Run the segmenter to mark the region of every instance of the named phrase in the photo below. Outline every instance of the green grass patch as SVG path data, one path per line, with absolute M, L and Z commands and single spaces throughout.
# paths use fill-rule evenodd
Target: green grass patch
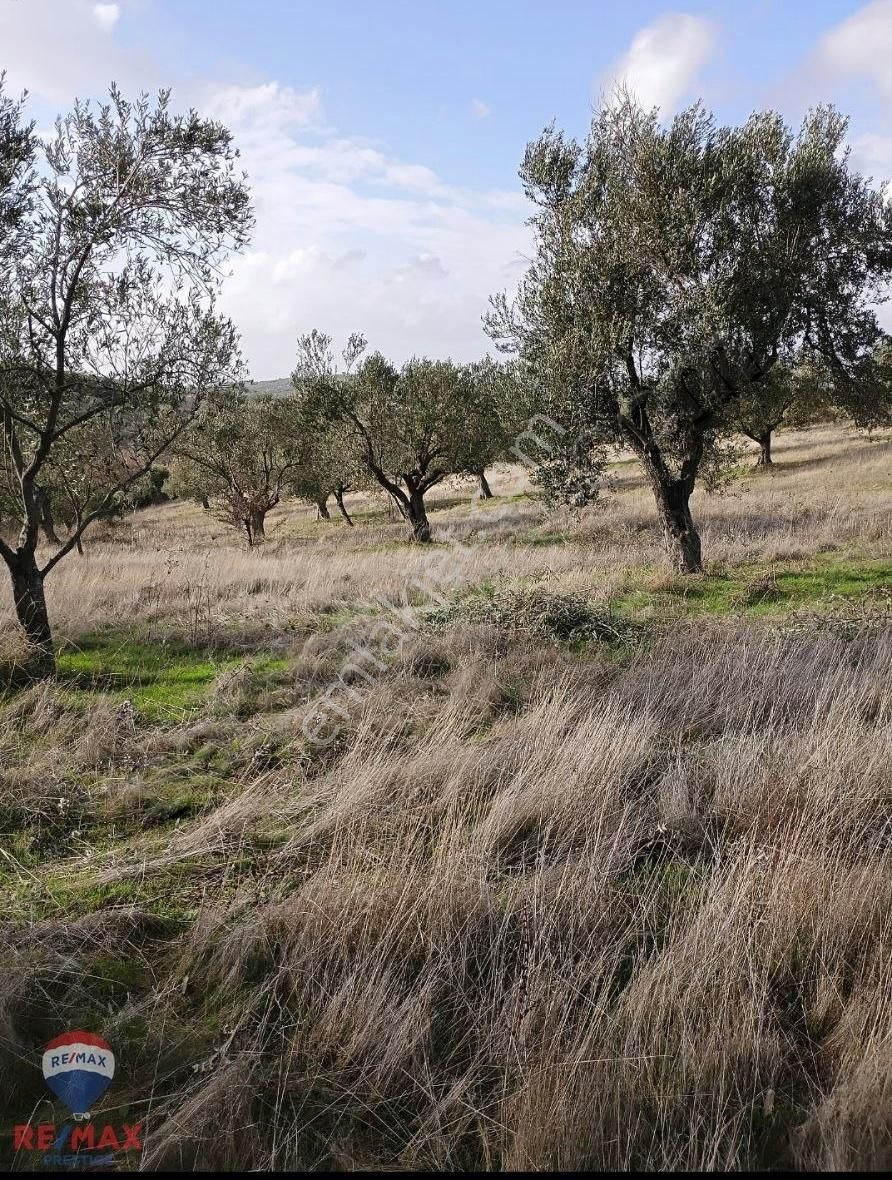
M 67 647 L 59 654 L 57 675 L 60 683 L 70 694 L 72 705 L 88 707 L 99 696 L 130 701 L 137 712 L 150 722 L 180 721 L 200 705 L 219 674 L 245 663 L 239 656 L 231 654 L 220 655 L 174 642 L 154 644 L 129 640 L 113 634 L 99 634 L 86 637 Z M 273 676 L 285 670 L 288 661 L 270 656 L 259 656 L 246 661 L 257 676 Z
M 252 882 L 267 872 L 267 853 L 281 843 L 272 832 L 265 834 L 256 844 L 246 839 L 236 854 L 209 850 L 165 866 L 149 865 L 148 869 L 122 870 L 122 876 L 115 880 L 99 880 L 99 864 L 91 865 L 83 860 L 51 862 L 34 871 L 13 873 L 0 867 L 0 893 L 8 918 L 12 920 L 73 920 L 88 914 L 134 906 L 143 913 L 182 929 L 188 926 L 210 893 L 222 902 L 236 895 L 248 880 Z M 117 856 L 127 856 L 128 846 L 122 844 Z
M 886 558 L 841 558 L 830 554 L 796 563 L 747 564 L 688 576 L 652 573 L 650 583 L 639 574 L 631 575 L 622 591 L 611 603 L 613 610 L 626 618 L 687 617 L 700 615 L 769 617 L 782 616 L 807 607 L 825 608 L 830 612 L 840 605 L 879 596 L 892 590 L 892 561 Z
M 162 767 L 145 775 L 134 795 L 126 796 L 126 804 L 120 815 L 113 807 L 108 809 L 113 818 L 123 820 L 130 818 L 142 828 L 149 825 L 169 823 L 201 814 L 219 800 L 230 784 L 213 774 L 197 773 L 187 762 L 181 766 Z
M 545 530 L 521 534 L 514 538 L 516 544 L 533 547 L 546 547 L 571 544 L 579 539 L 566 530 Z
M 378 608 L 361 603 L 342 603 L 323 607 L 319 613 L 316 622 L 317 630 L 324 632 L 334 632 L 351 625 L 357 620 L 378 613 Z

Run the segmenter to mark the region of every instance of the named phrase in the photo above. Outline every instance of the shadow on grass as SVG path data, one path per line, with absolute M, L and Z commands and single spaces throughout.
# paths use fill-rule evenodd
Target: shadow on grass
M 2 660 L 0 664 L 0 701 L 4 696 L 17 693 L 33 685 L 39 678 L 25 660 Z
M 892 449 L 892 444 L 887 438 L 877 438 L 873 440 L 854 444 L 850 442 L 844 449 L 836 450 L 829 454 L 810 457 L 789 457 L 808 443 L 786 447 L 782 445 L 770 467 L 757 467 L 754 463 L 751 473 L 757 473 L 761 475 L 782 475 L 789 472 L 821 469 L 852 460 L 856 460 L 877 457 Z

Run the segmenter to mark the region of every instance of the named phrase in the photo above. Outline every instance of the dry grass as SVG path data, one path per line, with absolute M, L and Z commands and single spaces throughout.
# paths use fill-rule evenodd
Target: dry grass
M 475 504 L 469 484 L 435 490 L 431 502 L 451 505 L 432 514 L 435 538 L 448 536 L 465 547 L 452 560 L 405 544 L 406 525 L 391 520 L 376 500 L 366 508 L 375 508 L 351 531 L 338 520 L 315 523 L 308 508 L 292 504 L 277 509 L 269 523 L 270 541 L 259 551 L 246 552 L 240 538 L 187 503 L 146 510 L 95 533 L 84 558 L 70 557 L 55 571 L 47 585 L 52 612 L 62 634 L 76 636 L 102 625 L 180 621 L 188 633 L 252 620 L 273 631 L 322 611 L 349 606 L 359 601 L 401 601 L 412 586 L 428 584 L 435 564 L 437 585 L 447 591 L 497 577 L 553 579 L 565 588 L 607 593 L 626 569 L 661 563 L 662 553 L 652 498 L 634 467 L 624 463 L 616 471 L 617 492 L 583 514 L 546 514 L 536 501 L 505 499 L 529 488 L 521 469 L 500 469 L 491 482 L 500 501 Z M 771 474 L 753 473 L 718 497 L 698 491 L 694 500 L 709 563 L 785 560 L 832 549 L 892 555 L 892 440 L 868 440 L 837 428 L 781 434 L 776 445 L 777 469 Z M 0 600 L 0 627 L 8 631 L 12 623 L 11 602 Z
M 17 1117 L 43 1101 L 34 1048 L 62 1027 L 92 1027 L 110 1040 L 119 1059 L 116 1100 L 145 1121 L 145 1168 L 631 1169 L 890 1168 L 892 1153 L 892 624 L 865 609 L 849 627 L 736 616 L 656 626 L 645 643 L 591 641 L 582 648 L 483 620 L 414 631 L 376 676 L 357 682 L 336 743 L 317 749 L 302 736 L 305 713 L 342 666 L 348 637 L 367 637 L 373 618 L 356 604 L 403 597 L 407 572 L 424 579 L 426 555 L 395 543 L 397 526 L 373 519 L 351 532 L 287 515 L 262 555 L 215 547 L 192 510 L 173 507 L 116 527 L 56 580 L 54 605 L 72 635 L 136 614 L 158 630 L 188 631 L 190 595 L 203 575 L 211 626 L 289 653 L 289 673 L 273 691 L 243 669 L 221 674 L 204 710 L 175 725 L 148 724 L 106 694 L 85 707 L 63 682 L 13 697 L 0 715 L 0 806 L 8 839 L 0 881 L 7 912 L 0 1003 L 0 1035 L 10 1055 L 0 1100 Z M 742 481 L 735 496 L 701 501 L 708 556 L 726 565 L 813 556 L 832 543 L 841 555 L 889 556 L 892 501 L 888 443 L 860 453 L 832 430 L 780 437 L 777 474 Z M 606 601 L 617 584 L 657 558 L 648 502 L 625 467 L 614 501 L 577 521 L 541 520 L 531 501 L 444 508 L 433 520 L 472 541 L 465 565 L 449 566 L 438 583 L 451 591 L 509 574 Z M 501 473 L 495 491 L 517 491 L 516 473 Z M 318 630 L 334 609 L 345 627 Z M 747 582 L 758 603 L 773 589 Z

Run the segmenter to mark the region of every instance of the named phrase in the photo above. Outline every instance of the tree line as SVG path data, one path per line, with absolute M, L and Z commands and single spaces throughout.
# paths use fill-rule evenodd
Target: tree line
M 54 671 L 54 645 L 44 590 L 46 577 L 74 549 L 93 522 L 157 492 L 153 474 L 160 462 L 170 465 L 180 494 L 193 496 L 254 544 L 265 535 L 265 518 L 285 494 L 309 500 L 325 515 L 332 497 L 349 526 L 346 494 L 378 487 L 392 500 L 418 544 L 432 540 L 425 495 L 450 474 L 474 475 L 487 495 L 486 469 L 506 457 L 529 420 L 549 422 L 548 442 L 534 454 L 535 480 L 547 497 L 582 507 L 598 499 L 613 449 L 632 449 L 652 489 L 670 564 L 685 574 L 702 568 L 701 540 L 689 504 L 696 484 L 715 482 L 734 459 L 733 439 L 743 433 L 759 442 L 761 463 L 770 464 L 773 430 L 830 409 L 868 429 L 891 421 L 892 351 L 875 315 L 892 275 L 892 211 L 880 188 L 854 170 L 845 143 L 847 121 L 831 107 L 818 107 L 794 133 L 775 112 L 755 113 L 741 127 L 724 127 L 698 103 L 666 123 L 620 94 L 597 110 L 584 143 L 548 127 L 526 150 L 519 177 L 532 206 L 533 257 L 517 291 L 494 296 L 483 327 L 502 358 L 469 364 L 417 357 L 397 366 L 353 334 L 336 357 L 331 337 L 314 330 L 299 338 L 291 392 L 281 397 L 250 397 L 234 326 L 216 307 L 226 259 L 247 245 L 253 225 L 252 196 L 229 131 L 216 121 L 171 111 L 169 93 L 127 101 L 115 87 L 99 107 L 80 102 L 42 139 L 0 82 L 0 420 L 3 432 L 0 516 L 11 522 L 0 545 L 36 677 Z
M 398 369 L 377 352 L 365 358 L 366 340 L 352 335 L 336 364 L 331 338 L 315 330 L 300 339 L 291 395 L 252 397 L 249 390 L 235 388 L 218 392 L 208 398 L 191 428 L 172 449 L 174 485 L 178 493 L 196 499 L 221 520 L 244 532 L 249 546 L 265 536 L 265 517 L 286 493 L 316 505 L 320 516 L 327 517 L 331 497 L 348 525 L 353 525 L 344 498 L 349 493 L 379 489 L 388 495 L 410 527 L 412 539 L 424 543 L 432 539 L 425 494 L 451 474 L 476 476 L 482 497 L 490 494 L 485 472 L 494 463 L 507 456 L 518 425 L 517 408 L 507 403 L 503 369 L 490 359 L 466 365 L 415 357 Z

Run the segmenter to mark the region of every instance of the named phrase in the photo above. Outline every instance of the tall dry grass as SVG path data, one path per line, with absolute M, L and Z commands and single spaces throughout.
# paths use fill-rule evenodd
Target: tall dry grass
M 341 757 L 316 768 L 295 762 L 244 779 L 215 807 L 139 857 L 94 856 L 90 871 L 104 884 L 138 881 L 157 894 L 175 868 L 205 866 L 205 896 L 184 940 L 153 928 L 148 914 L 116 907 L 95 915 L 89 942 L 70 921 L 46 920 L 25 937 L 16 970 L 6 972 L 2 1008 L 8 1039 L 23 1045 L 23 996 L 45 986 L 61 1019 L 60 971 L 86 989 L 95 940 L 125 921 L 136 954 L 153 960 L 154 985 L 110 1013 L 103 1028 L 131 1073 L 127 1100 L 147 1110 L 145 1166 L 172 1168 L 609 1168 L 674 1169 L 888 1167 L 892 1162 L 892 872 L 892 630 L 877 627 L 852 638 L 716 626 L 677 629 L 625 664 L 530 650 L 486 629 L 419 638 L 386 680 L 367 689 Z M 440 671 L 433 685 L 416 671 L 431 641 Z M 216 1038 L 199 1058 L 193 1034 L 211 1018 Z M 226 868 L 251 853 L 253 868 L 230 888 Z M 526 686 L 520 703 L 504 694 L 513 677 Z M 135 738 L 118 732 L 117 741 L 133 755 Z
M 275 707 L 244 711 L 244 684 L 222 681 L 202 716 L 176 726 L 141 726 L 112 700 L 83 717 L 56 685 L 28 690 L 0 718 L 0 800 L 20 818 L 58 828 L 56 797 L 66 790 L 86 833 L 138 810 L 146 822 L 124 842 L 70 832 L 57 847 L 43 834 L 45 867 L 22 860 L 0 882 L 8 897 L 39 916 L 7 918 L 0 988 L 0 1036 L 11 1064 L 0 1082 L 3 1109 L 41 1092 L 26 1064 L 35 1044 L 89 1012 L 118 1052 L 117 1100 L 145 1121 L 146 1169 L 882 1169 L 892 1163 L 892 630 L 880 617 L 859 627 L 730 621 L 679 623 L 638 647 L 592 646 L 581 654 L 527 635 L 466 623 L 411 636 L 383 673 L 359 684 L 336 745 L 319 751 L 302 741 L 301 718 L 340 664 L 339 636 L 293 652 L 291 687 Z M 258 556 L 209 549 L 196 520 L 191 553 L 175 507 L 152 517 L 180 558 L 152 606 L 136 606 L 141 576 L 158 560 L 110 531 L 81 568 L 117 561 L 118 583 L 84 581 L 89 611 L 57 582 L 55 606 L 72 629 L 146 609 L 175 626 L 199 569 L 208 569 L 214 609 L 235 619 L 254 611 L 278 625 L 292 615 L 398 593 L 418 551 L 370 546 L 394 541 L 387 523 L 307 541 L 308 524 Z M 835 459 L 838 434 L 788 437 L 790 471 L 699 509 L 714 557 L 761 559 L 833 545 L 887 554 L 892 503 L 887 448 Z M 587 585 L 657 556 L 643 497 L 632 487 L 549 546 L 528 543 L 546 524 L 522 501 L 486 536 L 487 509 L 444 508 L 467 533 L 484 530 L 461 580 L 549 567 L 571 586 L 584 556 Z M 226 755 L 225 789 L 204 807 L 171 824 L 151 825 L 152 796 L 180 766 Z M 137 969 L 100 1010 L 95 997 L 120 959 Z M 598 549 L 609 521 L 613 548 Z M 251 594 L 244 578 L 269 579 Z
M 443 562 L 441 550 L 407 545 L 405 524 L 389 520 L 378 501 L 357 500 L 359 525 L 351 531 L 339 521 L 316 524 L 305 506 L 287 503 L 270 516 L 268 544 L 247 552 L 240 537 L 187 503 L 149 509 L 95 531 L 83 559 L 73 554 L 55 570 L 46 584 L 50 608 L 61 635 L 74 637 L 102 626 L 178 621 L 187 632 L 253 622 L 272 632 L 322 611 L 348 607 L 360 600 L 400 602 L 412 587 L 428 583 L 435 565 L 437 585 L 444 592 L 496 577 L 557 579 L 563 586 L 606 594 L 626 569 L 662 563 L 663 554 L 653 501 L 636 465 L 623 462 L 614 472 L 615 490 L 585 513 L 547 512 L 535 500 L 502 500 L 493 506 L 473 502 L 473 488 L 466 482 L 439 488 L 432 494 L 434 536 L 463 547 L 456 560 Z M 698 491 L 693 506 L 702 529 L 705 559 L 712 564 L 791 559 L 830 549 L 892 553 L 892 439 L 869 439 L 837 426 L 780 434 L 776 446 L 776 471 L 732 483 L 721 496 Z M 502 498 L 530 489 L 521 468 L 502 468 L 490 482 Z M 12 595 L 0 593 L 0 634 L 13 635 Z M 377 508 L 377 516 L 362 517 L 363 505 Z

